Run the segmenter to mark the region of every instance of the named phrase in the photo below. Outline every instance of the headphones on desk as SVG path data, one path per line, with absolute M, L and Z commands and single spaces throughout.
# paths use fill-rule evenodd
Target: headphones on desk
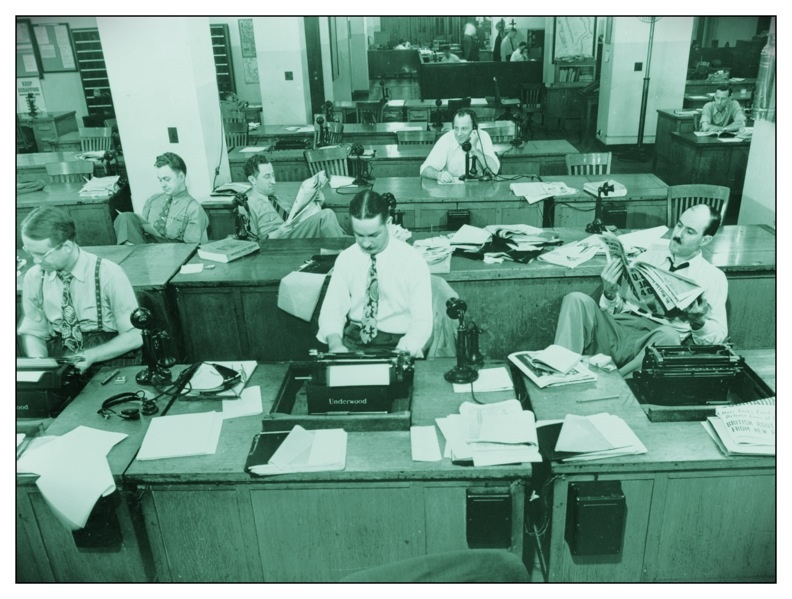
M 135 392 L 127 392 L 114 395 L 105 400 L 97 413 L 108 420 L 112 415 L 116 415 L 124 419 L 133 420 L 139 420 L 141 413 L 144 415 L 153 415 L 159 411 L 154 399 L 148 398 L 144 390 L 139 390 Z M 119 413 L 112 409 L 113 406 L 130 401 L 141 401 L 141 408 L 132 408 L 122 409 Z

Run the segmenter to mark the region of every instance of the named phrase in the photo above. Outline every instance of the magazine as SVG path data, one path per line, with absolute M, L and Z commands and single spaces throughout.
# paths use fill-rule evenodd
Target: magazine
M 639 261 L 629 263 L 623 246 L 618 237 L 609 232 L 604 232 L 601 236 L 612 259 L 621 261 L 627 282 L 636 299 L 644 309 L 653 314 L 666 314 L 674 309 L 685 310 L 703 293 L 703 289 L 693 281 L 675 273 L 664 270 L 645 262 Z
M 597 379 L 596 375 L 587 368 L 581 360 L 565 374 L 548 366 L 536 356 L 542 357 L 542 353 L 537 351 L 520 351 L 512 353 L 507 357 L 516 366 L 532 381 L 540 388 L 580 383 L 593 382 Z

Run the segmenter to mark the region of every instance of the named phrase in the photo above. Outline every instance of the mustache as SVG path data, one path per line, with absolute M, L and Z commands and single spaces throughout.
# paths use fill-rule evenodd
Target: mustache
M 681 243 L 681 238 L 677 237 L 673 237 L 672 239 L 678 243 Z

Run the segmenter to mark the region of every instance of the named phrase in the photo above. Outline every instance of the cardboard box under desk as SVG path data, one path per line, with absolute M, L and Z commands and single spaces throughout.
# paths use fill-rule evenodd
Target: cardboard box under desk
M 311 376 L 311 362 L 292 362 L 289 367 L 270 411 L 262 420 L 262 431 L 287 431 L 298 424 L 307 430 L 341 428 L 348 432 L 389 431 L 409 431 L 411 422 L 412 387 L 405 398 L 394 398 L 389 413 L 368 413 L 308 414 L 305 378 Z

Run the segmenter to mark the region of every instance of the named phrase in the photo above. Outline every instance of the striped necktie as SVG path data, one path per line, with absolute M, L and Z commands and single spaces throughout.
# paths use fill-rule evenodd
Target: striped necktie
M 74 353 L 78 353 L 82 350 L 83 342 L 83 338 L 76 312 L 72 299 L 70 286 L 74 277 L 72 273 L 58 272 L 57 275 L 63 284 L 62 300 L 61 305 L 62 310 L 61 333 L 63 347 Z
M 171 205 L 173 199 L 172 196 L 168 196 L 163 206 L 159 216 L 157 220 L 153 224 L 154 228 L 159 232 L 162 237 L 166 237 L 166 225 L 169 212 Z
M 284 222 L 285 222 L 288 217 L 288 213 L 284 210 L 279 201 L 277 196 L 268 196 L 271 203 L 278 214 Z
M 379 297 L 379 291 L 376 262 L 376 257 L 372 256 L 368 277 L 368 281 L 366 293 L 366 302 L 364 306 L 363 315 L 361 322 L 360 336 L 361 340 L 364 344 L 369 344 L 377 335 L 377 316 Z

